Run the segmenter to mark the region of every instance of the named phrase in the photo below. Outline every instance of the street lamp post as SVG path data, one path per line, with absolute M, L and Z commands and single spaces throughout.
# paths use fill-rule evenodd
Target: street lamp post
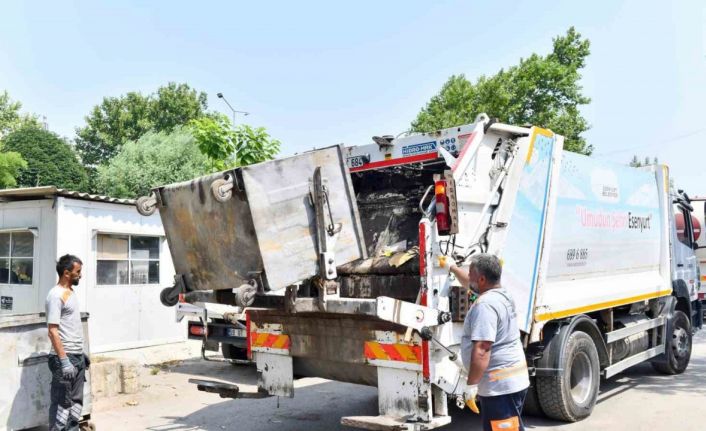
M 227 105 L 232 112 L 232 127 L 235 128 L 235 117 L 236 113 L 240 113 L 244 115 L 245 116 L 249 115 L 249 112 L 243 111 L 235 110 L 227 100 L 221 92 L 217 93 L 217 97 L 223 100 Z

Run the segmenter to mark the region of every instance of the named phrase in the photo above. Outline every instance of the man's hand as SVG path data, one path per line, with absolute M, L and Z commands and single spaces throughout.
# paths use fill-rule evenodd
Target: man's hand
M 464 391 L 464 400 L 469 409 L 475 413 L 479 415 L 479 410 L 476 403 L 476 398 L 478 391 L 478 385 L 467 385 Z
M 77 371 L 76 369 L 70 361 L 68 357 L 60 358 L 62 374 L 64 380 L 72 380 L 76 377 Z

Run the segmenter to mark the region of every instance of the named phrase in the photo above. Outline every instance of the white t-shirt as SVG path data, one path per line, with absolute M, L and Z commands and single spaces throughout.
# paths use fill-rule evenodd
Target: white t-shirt
M 45 302 L 47 324 L 55 324 L 59 325 L 59 334 L 64 349 L 67 354 L 83 354 L 83 330 L 77 296 L 73 290 L 57 285 L 50 290 Z M 56 354 L 52 345 L 50 353 Z

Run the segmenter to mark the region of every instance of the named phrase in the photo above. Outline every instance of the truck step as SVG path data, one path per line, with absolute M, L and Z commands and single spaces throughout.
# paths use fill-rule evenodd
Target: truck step
M 263 391 L 251 392 L 247 392 L 241 391 L 237 385 L 219 381 L 195 379 L 189 379 L 188 382 L 197 385 L 197 389 L 200 391 L 219 394 L 221 398 L 264 398 L 272 396 Z
M 402 418 L 398 418 L 380 415 L 382 416 L 350 416 L 341 418 L 341 424 L 345 426 L 375 431 L 416 431 L 434 429 L 448 424 L 452 421 L 450 416 L 434 416 L 430 422 L 407 422 Z

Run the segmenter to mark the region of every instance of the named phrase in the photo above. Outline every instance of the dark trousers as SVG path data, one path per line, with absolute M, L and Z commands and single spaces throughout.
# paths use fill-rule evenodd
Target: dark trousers
M 521 414 L 525 398 L 527 393 L 527 389 L 515 393 L 497 396 L 487 397 L 478 397 L 480 401 L 480 413 L 484 431 L 498 431 L 502 430 L 513 431 L 524 431 L 525 429 L 522 421 Z
M 77 371 L 76 375 L 73 379 L 67 380 L 63 378 L 60 360 L 57 355 L 50 355 L 48 363 L 52 376 L 50 397 L 51 395 L 51 401 L 49 415 L 49 419 L 50 431 L 78 431 L 83 404 L 83 393 L 85 378 L 86 365 L 83 354 L 66 354 Z

